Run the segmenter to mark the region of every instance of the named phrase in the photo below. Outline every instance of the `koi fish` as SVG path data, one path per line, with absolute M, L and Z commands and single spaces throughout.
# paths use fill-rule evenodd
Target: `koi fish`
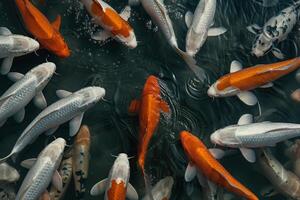
M 185 22 L 188 28 L 188 32 L 186 38 L 186 51 L 189 55 L 194 57 L 203 45 L 205 42 L 208 36 L 218 36 L 226 32 L 227 30 L 223 27 L 217 27 L 213 28 L 211 27 L 214 22 L 214 18 L 216 9 L 216 4 L 217 4 L 216 0 L 200 0 L 198 5 L 194 13 L 194 14 L 190 11 L 187 12 L 185 16 Z
M 56 67 L 55 63 L 47 62 L 49 63 L 44 63 L 37 66 L 32 69 L 24 75 L 16 72 L 12 72 L 8 74 L 9 79 L 15 82 L 0 98 L 0 126 L 4 125 L 9 117 L 13 116 L 18 123 L 22 122 L 25 116 L 25 106 L 34 98 L 34 104 L 39 108 L 43 109 L 47 107 L 47 103 L 43 94 L 42 91 L 48 83 L 52 77 L 55 71 Z
M 62 180 L 57 170 L 62 159 L 63 153 L 66 143 L 66 141 L 62 138 L 58 138 L 52 142 L 44 148 L 42 152 L 39 155 L 37 159 L 27 159 L 21 163 L 22 166 L 30 169 L 22 183 L 22 184 L 16 196 L 16 200 L 34 200 L 39 198 L 46 190 L 51 181 L 55 185 L 58 190 L 62 191 Z
M 26 28 L 40 43 L 42 47 L 48 50 L 58 56 L 64 58 L 70 56 L 70 51 L 67 45 L 62 36 L 59 32 L 59 30 L 61 23 L 61 17 L 62 16 L 58 15 L 54 22 L 51 24 L 45 16 L 28 0 L 15 0 L 17 6 L 21 14 L 24 23 Z
M 170 109 L 168 105 L 161 97 L 161 93 L 160 88 L 159 81 L 157 77 L 151 75 L 147 79 L 142 92 L 141 99 L 132 101 L 129 107 L 129 113 L 133 113 L 138 114 L 139 118 L 139 136 L 138 159 L 138 164 L 142 171 L 145 181 L 146 189 L 149 194 L 151 190 L 149 184 L 147 180 L 147 175 L 145 172 L 145 163 L 147 152 L 148 147 L 151 139 L 158 125 L 160 117 L 160 111 L 166 112 L 170 112 Z M 151 200 L 152 200 L 151 195 L 150 196 Z
M 98 87 L 86 87 L 73 93 L 63 90 L 57 90 L 57 96 L 61 98 L 61 99 L 44 109 L 27 127 L 23 132 L 16 142 L 10 154 L 4 158 L 0 159 L 0 163 L 4 161 L 23 150 L 26 146 L 35 141 L 42 133 L 46 132 L 47 136 L 53 134 L 59 127 L 62 124 L 69 121 L 70 126 L 69 135 L 74 136 L 80 128 L 84 113 L 87 110 L 93 106 L 101 100 L 105 94 L 105 89 Z
M 200 183 L 203 187 L 211 187 L 215 188 L 217 184 L 218 185 L 237 195 L 245 198 L 249 200 L 258 200 L 255 194 L 254 194 L 248 189 L 233 177 L 213 156 L 200 139 L 190 133 L 186 131 L 182 131 L 180 134 L 180 139 L 185 152 L 190 161 L 185 173 L 185 180 L 188 182 L 192 180 L 196 175 Z M 208 182 L 208 186 L 204 183 Z
M 174 181 L 173 177 L 169 176 L 160 180 L 160 181 L 156 183 L 152 190 L 152 192 L 154 200 L 169 200 L 171 196 L 172 189 L 174 182 Z M 149 200 L 149 198 L 150 197 L 146 196 L 141 200 Z
M 53 185 L 52 185 L 49 193 L 50 197 L 51 200 L 60 200 L 64 198 L 66 190 L 67 190 L 72 178 L 72 165 L 73 161 L 72 157 L 68 157 L 70 158 L 63 159 L 61 163 L 58 171 L 60 175 L 62 178 L 62 191 L 60 191 Z
M 18 181 L 20 177 L 20 175 L 18 171 L 14 168 L 9 165 L 10 164 L 5 163 L 1 163 L 0 166 L 0 185 L 2 184 L 13 183 Z
M 272 82 L 279 78 L 299 68 L 300 66 L 300 57 L 295 58 L 284 61 L 270 64 L 262 64 L 251 67 L 242 70 L 242 65 L 237 61 L 232 61 L 230 69 L 230 73 L 224 76 L 219 79 L 208 89 L 207 94 L 211 97 L 227 97 L 237 95 L 239 99 L 248 105 L 254 105 L 257 103 L 257 99 L 255 95 L 248 91 L 259 87 L 266 88 L 274 86 Z
M 8 73 L 10 71 L 13 61 L 14 57 L 17 57 L 25 55 L 33 52 L 39 49 L 39 43 L 35 40 L 25 36 L 21 35 L 12 34 L 10 30 L 8 28 L 4 27 L 0 27 L 0 59 L 3 58 L 3 61 L 1 66 L 0 73 L 4 75 Z
M 119 14 L 109 5 L 105 2 L 101 0 L 81 0 L 85 7 L 89 13 L 93 18 L 93 22 L 100 26 L 105 30 L 95 33 L 92 37 L 92 39 L 100 41 L 105 41 L 111 37 L 122 43 L 132 49 L 136 47 L 137 43 L 135 34 L 132 28 L 127 21 L 128 21 L 132 9 L 128 6 Z
M 273 47 L 278 43 L 286 39 L 288 35 L 296 24 L 298 20 L 299 16 L 299 12 L 300 0 L 292 5 L 282 10 L 278 15 L 271 18 L 265 23 L 263 27 L 261 27 L 256 24 L 247 27 L 248 31 L 249 31 L 257 36 L 253 44 L 251 53 L 258 57 L 263 56 L 270 51 L 272 52 L 274 56 L 280 59 L 284 59 L 284 56 L 280 50 L 280 49 Z
M 13 184 L 0 184 L 0 200 L 15 200 L 16 198 L 16 194 L 15 189 Z
M 84 199 L 85 192 L 86 190 L 85 183 L 87 179 L 88 176 L 89 162 L 90 140 L 90 132 L 88 126 L 84 125 L 82 125 L 75 139 L 75 141 L 73 147 L 73 173 L 75 188 L 76 195 L 77 199 Z
M 298 139 L 296 139 L 293 144 L 286 149 L 285 153 L 290 159 L 292 163 L 292 170 L 299 178 L 300 176 L 300 140 Z
M 271 122 L 267 121 L 265 122 L 261 122 L 253 123 L 253 116 L 250 114 L 245 114 L 240 117 L 237 125 L 231 125 L 221 129 L 215 131 L 210 137 L 212 143 L 222 146 L 234 148 L 239 148 L 243 156 L 250 162 L 255 162 L 256 158 L 255 153 L 251 148 L 255 148 L 275 146 L 277 143 L 296 137 L 300 137 L 300 124 Z
M 102 180 L 94 185 L 90 192 L 90 194 L 94 196 L 99 195 L 105 192 L 105 200 L 125 200 L 126 196 L 129 199 L 134 200 L 138 200 L 138 195 L 136 191 L 133 186 L 129 183 L 130 173 L 130 168 L 129 164 L 128 157 L 125 153 L 120 153 L 114 162 L 114 163 L 110 171 L 109 176 L 108 178 Z
M 272 154 L 269 149 L 263 149 L 259 151 L 258 163 L 260 164 L 261 170 L 263 174 L 271 183 L 276 191 L 277 192 L 272 192 L 271 195 L 277 194 L 275 193 L 278 192 L 289 198 L 294 199 L 300 199 L 300 180 L 296 175 L 289 171 L 284 168 L 280 163 Z

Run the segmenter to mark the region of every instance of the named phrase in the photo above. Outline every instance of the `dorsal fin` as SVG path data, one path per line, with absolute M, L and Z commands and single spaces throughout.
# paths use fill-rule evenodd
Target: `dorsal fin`
M 61 15 L 57 15 L 56 19 L 51 23 L 52 27 L 57 31 L 59 31 L 61 24 Z
M 136 99 L 134 100 L 132 100 L 129 107 L 128 112 L 132 114 L 137 114 L 139 112 L 140 108 L 140 101 Z
M 167 102 L 163 100 L 161 100 L 159 105 L 161 110 L 164 112 L 168 113 L 169 111 L 170 113 L 170 108 Z

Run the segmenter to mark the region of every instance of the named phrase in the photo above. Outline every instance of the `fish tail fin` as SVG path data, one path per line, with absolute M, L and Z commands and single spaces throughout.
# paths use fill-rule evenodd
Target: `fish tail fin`
M 194 57 L 183 51 L 177 47 L 174 47 L 175 51 L 180 55 L 188 66 L 193 72 L 198 79 L 203 82 L 206 80 L 207 80 L 206 74 L 204 70 L 198 66 Z
M 10 154 L 5 157 L 0 159 L 0 164 L 6 162 L 6 160 L 7 160 L 15 154 L 12 150 L 12 152 Z
M 146 193 L 148 196 L 150 200 L 154 200 L 154 198 L 152 192 L 152 187 L 151 183 L 150 178 L 147 173 L 146 173 L 144 168 L 143 167 L 142 171 L 144 179 Z

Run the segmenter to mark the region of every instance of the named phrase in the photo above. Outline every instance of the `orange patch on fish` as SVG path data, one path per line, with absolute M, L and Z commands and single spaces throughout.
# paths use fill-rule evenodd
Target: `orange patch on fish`
M 111 182 L 111 186 L 109 190 L 108 189 L 107 194 L 108 200 L 125 200 L 126 196 L 126 190 L 125 183 L 122 181 L 119 182 L 121 183 L 117 183 L 116 180 L 112 180 Z
M 119 14 L 117 13 L 112 9 L 108 7 L 104 9 L 101 5 L 100 3 L 95 0 L 93 0 L 92 7 L 91 9 L 94 15 L 100 17 L 103 24 L 111 29 L 110 32 L 114 35 L 121 35 L 126 38 L 130 36 L 130 31 L 132 31 L 132 29 L 130 25 L 122 18 L 121 18 Z
M 90 132 L 88 126 L 84 125 L 82 125 L 78 132 L 74 143 L 78 145 L 90 145 Z
M 249 200 L 258 200 L 255 194 L 254 194 L 248 189 L 233 177 L 219 162 L 214 158 L 206 147 L 199 138 L 186 131 L 182 131 L 180 134 L 180 139 L 185 152 L 189 159 L 191 163 L 197 167 L 199 171 L 201 171 L 205 177 L 214 183 L 227 189 L 227 190 L 232 192 Z
M 234 87 L 239 89 L 242 91 L 250 90 L 266 84 L 275 80 L 291 72 L 300 67 L 300 58 L 296 58 L 284 61 L 270 64 L 263 64 L 252 67 L 247 68 L 233 73 L 228 74 L 222 77 L 218 80 L 217 89 L 221 91 L 229 87 Z
M 62 36 L 58 31 L 60 24 L 60 17 L 59 15 L 52 25 L 45 16 L 28 0 L 15 0 L 17 6 L 20 12 L 25 26 L 28 31 L 38 40 L 42 47 L 46 48 L 46 49 L 60 57 L 67 57 L 70 55 L 70 51 Z

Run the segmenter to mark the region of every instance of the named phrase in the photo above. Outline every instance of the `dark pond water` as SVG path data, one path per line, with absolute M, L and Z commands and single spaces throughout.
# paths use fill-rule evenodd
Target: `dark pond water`
M 147 77 L 152 74 L 160 77 L 164 85 L 164 96 L 172 107 L 172 116 L 163 116 L 150 148 L 147 161 L 147 167 L 153 178 L 153 183 L 170 174 L 176 179 L 171 199 L 200 199 L 200 186 L 196 180 L 189 184 L 185 183 L 183 178 L 185 167 L 187 163 L 178 139 L 178 133 L 183 129 L 189 130 L 200 137 L 211 147 L 208 138 L 214 130 L 236 122 L 243 113 L 251 113 L 258 116 L 258 107 L 247 107 L 235 97 L 223 99 L 211 99 L 206 94 L 207 87 L 198 81 L 182 60 L 169 46 L 160 31 L 150 22 L 150 18 L 141 7 L 134 7 L 130 22 L 134 28 L 139 43 L 136 49 L 130 50 L 114 41 L 103 44 L 96 43 L 90 39 L 90 34 L 99 28 L 92 23 L 90 18 L 85 10 L 78 0 L 46 0 L 46 5 L 36 4 L 50 20 L 54 20 L 57 14 L 62 14 L 62 24 L 61 31 L 72 51 L 72 55 L 66 59 L 60 59 L 41 50 L 34 54 L 15 59 L 12 70 L 24 73 L 34 66 L 48 60 L 57 64 L 57 73 L 45 89 L 45 95 L 49 104 L 58 100 L 54 93 L 58 89 L 74 91 L 88 85 L 97 85 L 106 88 L 106 101 L 101 102 L 86 113 L 83 122 L 89 126 L 92 134 L 90 169 L 86 187 L 89 191 L 93 184 L 107 176 L 115 158 L 111 156 L 125 151 L 129 156 L 136 156 L 137 148 L 138 128 L 137 119 L 128 115 L 127 110 L 130 101 L 139 96 Z M 246 26 L 255 23 L 261 25 L 268 19 L 293 2 L 289 0 L 283 0 L 274 7 L 264 8 L 250 0 L 218 0 L 215 22 L 215 26 L 223 26 L 229 29 L 227 33 L 219 37 L 209 38 L 196 57 L 199 66 L 205 69 L 212 83 L 219 77 L 229 72 L 229 67 L 232 60 L 237 59 L 245 66 L 251 66 L 261 63 L 269 63 L 279 61 L 270 54 L 259 59 L 250 55 L 250 50 L 254 36 L 246 30 Z M 299 86 L 295 79 L 294 73 L 277 80 L 273 88 L 254 90 L 261 105 L 262 115 L 255 119 L 264 120 L 300 123 L 300 106 L 290 99 L 290 93 Z M 238 154 L 222 159 L 222 164 L 239 180 L 259 195 L 262 188 L 270 184 L 259 172 L 258 165 L 248 163 Z M 26 116 L 23 123 L 17 125 L 11 118 L 1 129 L 0 133 L 1 157 L 7 154 L 22 131 L 34 118 L 40 111 L 31 104 L 26 108 Z M 198 0 L 164 0 L 173 22 L 179 45 L 183 49 L 187 29 L 184 23 L 184 15 L 187 10 L 195 10 Z M 0 0 L 0 26 L 6 26 L 14 33 L 27 35 L 18 15 L 13 0 Z M 34 144 L 30 146 L 19 155 L 15 167 L 22 173 L 22 179 L 27 172 L 17 164 L 22 160 L 36 156 L 43 148 L 47 141 L 47 136 L 41 136 Z M 285 41 L 279 45 L 288 58 L 296 57 L 296 53 L 294 45 L 298 46 L 300 39 L 299 26 L 296 27 Z M 136 159 L 131 159 L 131 181 L 142 197 L 144 193 L 144 186 L 142 176 L 136 165 Z M 109 0 L 109 4 L 119 11 L 126 5 L 126 1 Z M 0 91 L 4 91 L 12 84 L 4 75 L 0 80 Z M 66 136 L 68 131 L 68 125 L 60 127 L 54 136 Z M 65 199 L 74 199 L 72 184 Z M 103 197 L 92 197 L 87 193 L 85 199 L 100 199 Z M 276 150 L 279 156 L 282 150 L 279 145 Z M 285 199 L 277 196 L 271 199 Z M 68 138 L 68 143 L 71 144 L 72 140 Z M 16 186 L 18 189 L 21 179 Z

